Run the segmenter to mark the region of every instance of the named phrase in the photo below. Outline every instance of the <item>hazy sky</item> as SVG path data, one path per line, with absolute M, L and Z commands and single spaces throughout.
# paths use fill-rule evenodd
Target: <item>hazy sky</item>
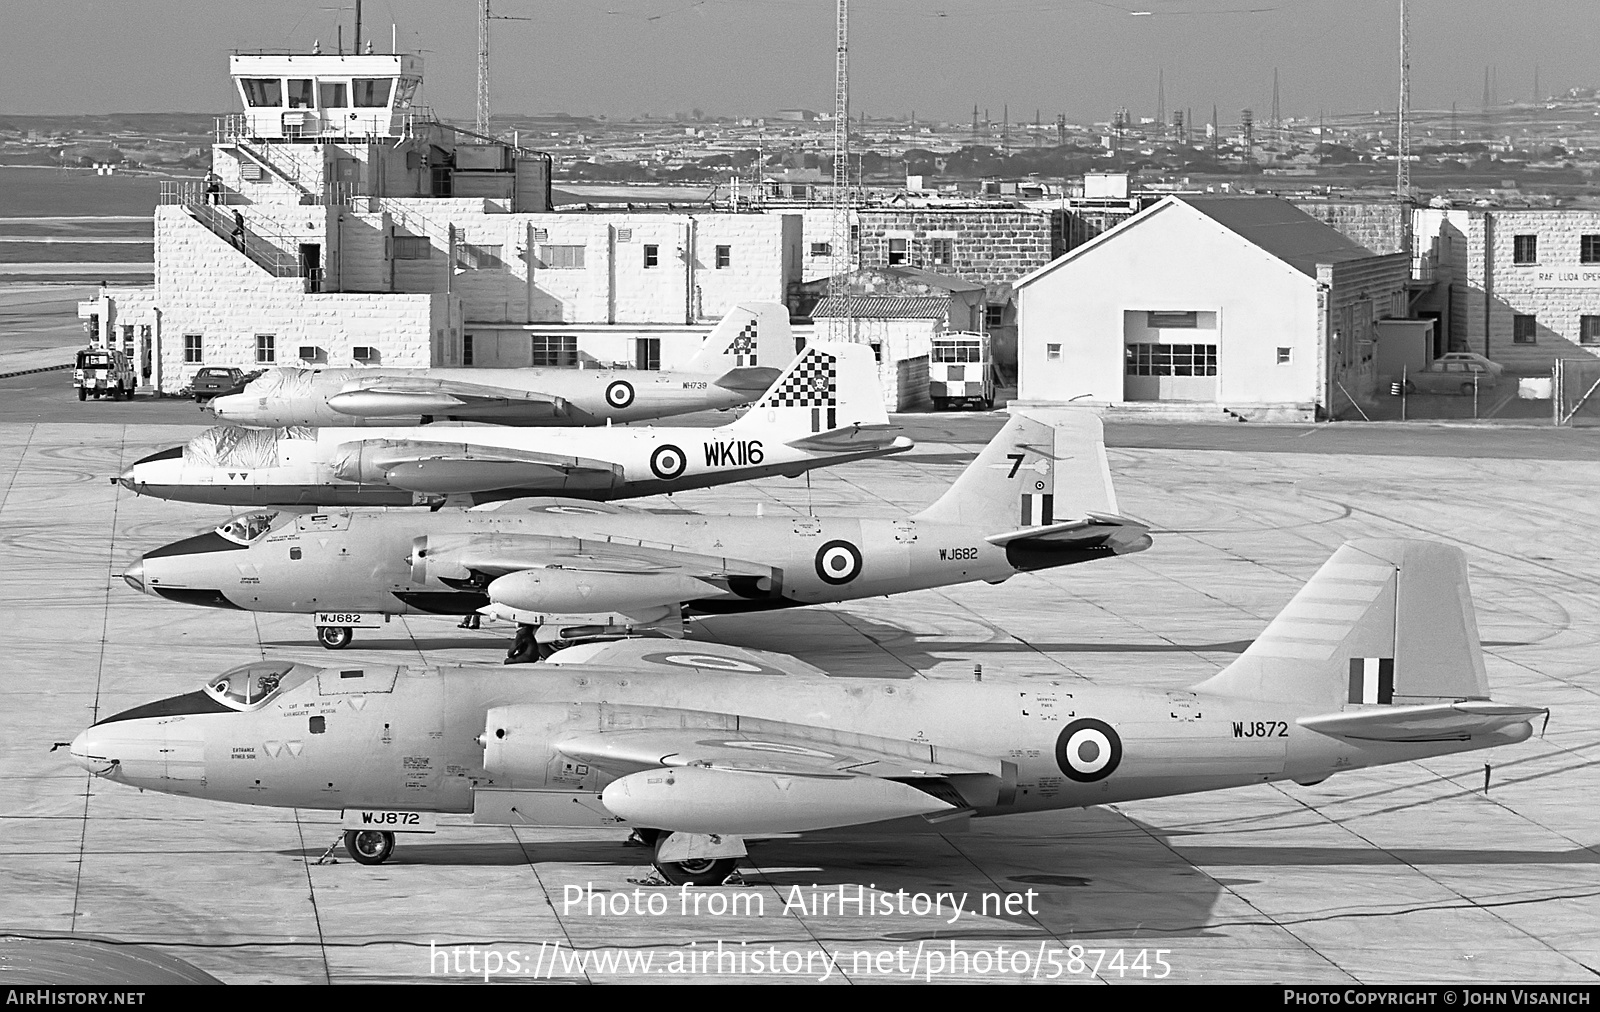
M 1265 120 L 1271 108 L 1273 69 L 1278 67 L 1284 116 L 1393 108 L 1398 84 L 1398 0 L 853 0 L 851 26 L 851 111 L 968 121 L 974 102 L 998 119 L 1008 102 L 1014 122 L 1065 112 L 1072 121 L 1105 120 L 1119 105 L 1142 117 L 1155 114 L 1158 72 L 1164 71 L 1167 110 L 1187 107 L 1205 121 L 1214 102 L 1233 123 L 1244 106 Z M 764 115 L 784 106 L 832 109 L 834 4 L 828 0 L 494 0 L 494 13 L 534 19 L 493 21 L 493 107 L 498 111 L 625 115 L 702 109 L 711 115 Z M 331 52 L 339 22 L 351 37 L 354 0 L 0 0 L 0 113 L 99 113 L 119 111 L 227 111 L 238 106 L 226 79 L 226 54 L 235 49 L 309 49 L 315 39 Z M 1501 100 L 1531 98 L 1536 66 L 1543 93 L 1600 83 L 1593 47 L 1600 34 L 1598 0 L 1411 0 L 1413 101 L 1415 107 L 1476 109 L 1482 102 L 1485 68 L 1493 64 Z M 426 81 L 420 100 L 448 118 L 471 118 L 475 101 L 477 0 L 365 0 L 366 35 L 385 52 L 395 23 L 401 50 L 423 51 Z

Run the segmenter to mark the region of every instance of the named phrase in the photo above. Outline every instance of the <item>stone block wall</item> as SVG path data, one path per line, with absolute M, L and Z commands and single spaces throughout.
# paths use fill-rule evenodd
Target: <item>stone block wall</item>
M 908 264 L 992 287 L 1011 283 L 1022 276 L 1048 263 L 1064 252 L 1062 224 L 1054 220 L 1059 212 L 1021 208 L 958 208 L 892 209 L 874 208 L 860 210 L 859 256 L 862 267 L 889 264 L 889 239 L 908 239 Z M 931 262 L 929 239 L 947 238 L 952 241 L 953 263 L 946 265 Z
M 1404 211 L 1398 203 L 1378 202 L 1295 201 L 1293 206 L 1338 230 L 1342 234 L 1379 255 L 1402 251 Z

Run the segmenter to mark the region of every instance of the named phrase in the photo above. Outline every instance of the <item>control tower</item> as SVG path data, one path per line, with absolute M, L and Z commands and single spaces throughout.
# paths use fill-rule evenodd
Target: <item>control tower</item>
M 413 54 L 331 54 L 313 53 L 236 53 L 229 60 L 230 75 L 243 110 L 218 119 L 212 167 L 222 194 L 213 203 L 345 204 L 359 198 L 471 197 L 495 199 L 507 212 L 533 212 L 549 210 L 549 159 L 543 155 L 438 122 L 429 109 L 415 104 L 423 81 L 423 58 Z

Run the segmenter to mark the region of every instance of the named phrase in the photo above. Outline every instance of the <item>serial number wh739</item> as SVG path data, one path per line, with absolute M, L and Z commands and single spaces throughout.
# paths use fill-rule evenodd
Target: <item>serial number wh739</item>
M 1236 721 L 1232 725 L 1235 738 L 1288 737 L 1288 724 L 1281 721 L 1267 721 L 1245 722 Z
M 736 440 L 726 443 L 704 443 L 704 449 L 706 466 L 744 466 L 761 464 L 765 458 L 761 440 Z

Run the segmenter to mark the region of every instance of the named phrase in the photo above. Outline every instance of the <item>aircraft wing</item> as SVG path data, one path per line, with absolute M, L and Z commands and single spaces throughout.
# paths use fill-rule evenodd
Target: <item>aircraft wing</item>
M 558 741 L 557 748 L 568 757 L 595 765 L 616 777 L 651 769 L 692 766 L 709 769 L 840 779 L 867 777 L 883 779 L 915 779 L 942 778 L 960 774 L 1003 775 L 1000 760 L 947 752 L 930 744 L 840 732 L 820 727 L 745 718 L 724 718 L 737 727 L 681 727 L 607 730 L 582 733 Z
M 545 665 L 588 664 L 633 668 L 642 672 L 680 675 L 695 672 L 711 674 L 733 673 L 821 680 L 832 678 L 827 672 L 789 655 L 711 642 L 663 644 L 661 640 L 641 639 L 626 639 L 614 641 L 585 643 L 560 650 L 544 661 Z
M 548 405 L 555 414 L 566 413 L 565 399 L 541 392 L 453 379 L 442 379 L 414 376 L 375 376 L 357 378 L 345 384 L 338 393 L 329 398 L 328 405 L 344 414 L 378 417 L 416 413 L 425 414 L 480 414 L 513 409 L 524 410 L 535 405 Z
M 787 445 L 796 449 L 825 452 L 848 452 L 890 446 L 898 441 L 893 434 L 899 427 L 887 424 L 854 424 L 849 426 L 832 429 L 789 441 Z M 909 449 L 913 444 L 906 438 L 904 449 Z
M 1123 551 L 1138 551 L 1132 545 L 1142 539 L 1144 543 L 1141 547 L 1149 547 L 1148 527 L 1136 521 L 1112 514 L 1089 513 L 1086 517 L 1042 526 L 1023 528 L 1004 533 L 989 535 L 984 540 L 1001 547 L 1019 541 L 1048 544 L 1063 547 L 1094 547 L 1110 543 L 1125 547 Z
M 1488 734 L 1519 723 L 1524 723 L 1541 714 L 1548 716 L 1549 708 L 1520 706 L 1483 700 L 1468 700 L 1451 703 L 1377 707 L 1368 709 L 1301 718 L 1297 721 L 1299 725 L 1329 736 L 1371 741 L 1410 742 L 1465 740 L 1474 736 Z

